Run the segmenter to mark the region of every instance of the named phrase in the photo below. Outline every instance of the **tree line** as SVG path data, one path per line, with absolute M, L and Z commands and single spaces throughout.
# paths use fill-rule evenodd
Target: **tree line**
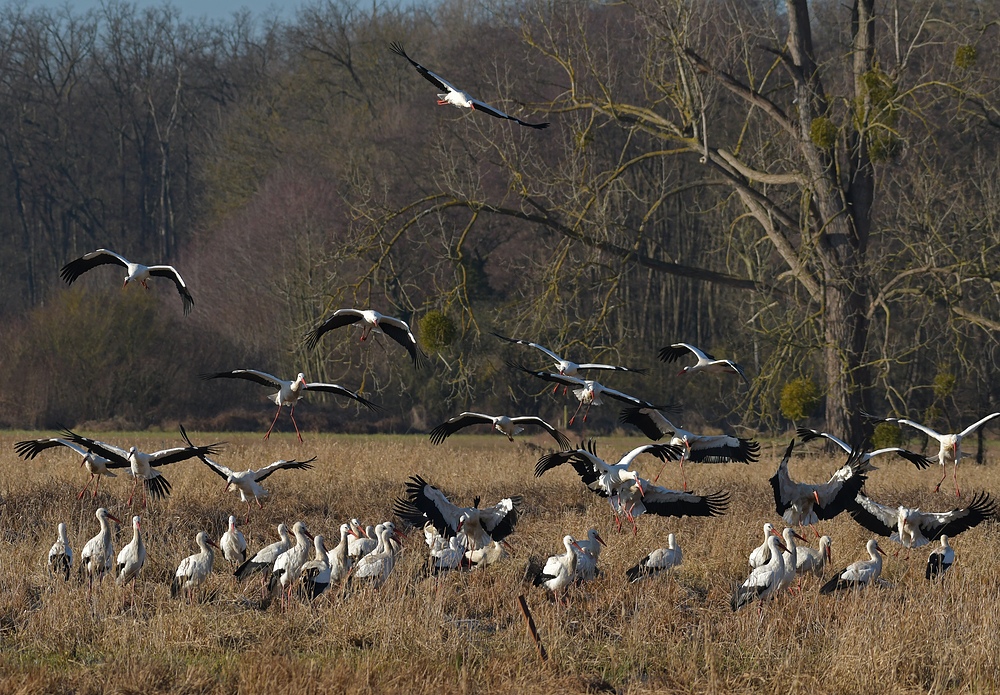
M 489 332 L 533 339 L 573 358 L 596 358 L 649 368 L 646 377 L 608 378 L 609 385 L 655 402 L 680 401 L 691 426 L 782 430 L 781 391 L 790 383 L 812 383 L 819 398 L 811 417 L 840 434 L 859 433 L 859 410 L 902 413 L 950 428 L 997 404 L 996 349 L 999 224 L 997 10 L 981 3 L 632 0 L 611 5 L 554 0 L 482 3 L 445 0 L 423 5 L 312 2 L 287 21 L 244 13 L 224 22 L 184 20 L 175 9 L 113 4 L 86 13 L 7 6 L 0 13 L 0 236 L 7 332 L 1 423 L 40 428 L 87 422 L 139 428 L 183 419 L 210 427 L 240 427 L 267 415 L 260 393 L 199 382 L 198 372 L 246 367 L 358 387 L 388 405 L 381 420 L 318 399 L 299 411 L 306 426 L 374 431 L 423 429 L 463 409 L 536 412 L 559 420 L 564 401 L 530 398 L 544 389 L 506 370 L 505 357 L 544 367 L 537 354 L 516 352 Z M 301 338 L 326 312 L 341 306 L 369 306 L 410 321 L 430 359 L 419 374 L 384 345 L 363 345 L 347 333 L 305 351 Z M 136 259 L 177 264 L 196 298 L 195 312 L 184 320 L 170 288 L 119 292 L 107 269 L 66 288 L 57 278 L 60 265 L 100 246 Z M 655 359 L 656 349 L 679 340 L 738 359 L 753 378 L 749 392 L 714 378 L 682 379 Z M 400 41 L 413 58 L 484 101 L 527 120 L 551 120 L 544 132 L 435 104 L 434 88 L 387 48 Z M 615 408 L 596 408 L 588 425 L 613 428 Z

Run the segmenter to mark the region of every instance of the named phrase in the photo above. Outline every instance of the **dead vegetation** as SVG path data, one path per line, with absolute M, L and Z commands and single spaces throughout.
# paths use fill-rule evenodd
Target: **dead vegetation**
M 998 686 L 1000 562 L 995 559 L 997 527 L 991 522 L 954 539 L 958 559 L 942 586 L 922 579 L 927 548 L 889 555 L 883 575 L 891 587 L 821 598 L 815 581 L 806 581 L 802 596 L 785 596 L 764 610 L 729 611 L 730 591 L 747 574 L 746 555 L 759 542 L 763 521 L 777 522 L 767 479 L 774 471 L 783 442 L 765 445 L 760 464 L 692 465 L 686 469 L 696 491 L 731 490 L 729 513 L 717 519 L 640 518 L 638 533 L 615 533 L 607 503 L 586 491 L 569 468 L 531 477 L 538 452 L 525 442 L 510 444 L 498 436 L 455 436 L 436 448 L 423 437 L 309 436 L 301 446 L 286 432 L 265 445 L 257 435 L 233 435 L 221 460 L 234 468 L 262 465 L 278 458 L 318 456 L 316 470 L 275 475 L 266 482 L 273 495 L 243 529 L 253 550 L 275 539 L 275 524 L 300 519 L 329 538 L 349 515 L 374 523 L 386 517 L 407 476 L 418 472 L 461 502 L 522 493 L 527 511 L 511 539 L 516 549 L 511 560 L 484 572 L 425 579 L 421 571 L 426 549 L 419 533 L 408 536 L 401 562 L 384 588 L 332 592 L 314 604 L 257 610 L 259 580 L 237 585 L 221 555 L 200 606 L 169 599 L 169 581 L 180 559 L 195 550 L 194 537 L 202 528 L 218 539 L 230 513 L 242 514 L 237 494 L 221 495 L 217 477 L 198 462 L 182 462 L 162 469 L 175 488 L 169 500 L 143 512 L 149 560 L 139 578 L 135 606 L 129 606 L 120 587 L 106 579 L 89 600 L 85 585 L 49 578 L 44 561 L 59 521 L 66 521 L 75 554 L 96 531 L 95 508 L 103 504 L 124 519 L 129 479 L 106 480 L 97 499 L 74 499 L 86 478 L 70 452 L 48 452 L 29 464 L 15 458 L 12 434 L 0 438 L 3 548 L 0 582 L 0 692 L 474 692 L 897 692 L 994 691 Z M 558 553 L 563 533 L 582 535 L 595 525 L 610 543 L 601 557 L 602 576 L 561 607 L 520 581 L 528 556 Z M 929 493 L 937 469 L 921 473 L 902 460 L 881 462 L 868 490 L 886 502 L 905 501 L 940 511 L 956 506 L 954 496 Z M 677 534 L 685 563 L 670 576 L 628 586 L 623 571 L 648 551 L 665 543 L 668 530 Z M 867 533 L 845 515 L 820 527 L 834 539 L 834 565 L 839 568 L 862 556 Z M 808 451 L 791 461 L 793 477 L 818 480 L 839 465 L 841 459 Z M 968 490 L 1000 490 L 996 468 L 964 463 Z M 541 664 L 515 600 L 524 592 L 550 660 Z M 147 449 L 176 443 L 172 434 L 135 436 Z M 601 443 L 609 455 L 639 442 L 614 438 Z M 668 464 L 659 482 L 678 483 L 676 464 Z M 129 540 L 131 528 L 116 528 L 116 550 Z M 110 433 L 97 438 L 123 444 L 133 437 Z M 643 472 L 653 477 L 660 464 L 650 459 Z

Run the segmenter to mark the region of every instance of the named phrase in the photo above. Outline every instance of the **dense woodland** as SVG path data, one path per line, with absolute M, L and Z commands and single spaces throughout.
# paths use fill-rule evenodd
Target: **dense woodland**
M 858 409 L 902 413 L 941 427 L 962 426 L 1000 404 L 997 352 L 1000 224 L 1000 4 L 977 2 L 634 0 L 625 2 L 445 0 L 436 4 L 312 2 L 288 22 L 244 14 L 222 23 L 190 22 L 168 6 L 141 10 L 122 2 L 88 13 L 7 5 L 0 10 L 0 278 L 4 297 L 0 424 L 27 429 L 60 425 L 254 427 L 274 414 L 259 386 L 199 381 L 198 373 L 247 367 L 356 387 L 387 408 L 380 417 L 314 395 L 295 412 L 302 425 L 336 431 L 423 431 L 460 410 L 536 412 L 562 423 L 563 406 L 576 403 L 509 371 L 504 357 L 547 367 L 539 353 L 499 342 L 489 331 L 536 340 L 573 359 L 596 358 L 649 369 L 646 377 L 612 375 L 604 383 L 657 403 L 680 401 L 685 425 L 779 431 L 790 425 L 779 405 L 790 382 L 814 384 L 818 405 L 799 414 L 840 431 L 855 429 Z M 301 339 L 328 311 L 345 306 L 371 307 L 409 321 L 429 358 L 418 373 L 393 342 L 358 343 L 359 330 L 332 332 L 310 353 Z M 58 277 L 62 264 L 101 246 L 141 261 L 175 263 L 197 302 L 187 318 L 170 283 L 121 290 L 119 269 L 98 268 L 69 288 Z M 521 118 L 553 123 L 542 131 L 435 104 L 435 89 L 387 47 L 391 41 L 462 89 Z M 706 375 L 685 378 L 655 359 L 658 347 L 683 340 L 738 360 L 754 386 Z M 595 407 L 587 426 L 614 427 L 617 406 Z

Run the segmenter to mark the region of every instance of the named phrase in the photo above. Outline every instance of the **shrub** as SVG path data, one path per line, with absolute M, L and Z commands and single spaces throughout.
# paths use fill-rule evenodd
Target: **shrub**
M 782 389 L 780 400 L 781 413 L 788 419 L 794 422 L 809 417 L 815 410 L 820 400 L 820 393 L 816 384 L 809 378 L 801 377 L 788 382 Z
M 894 423 L 882 422 L 875 427 L 872 437 L 872 446 L 877 449 L 901 446 L 902 438 L 901 428 Z
M 450 345 L 456 339 L 458 331 L 454 321 L 443 313 L 435 310 L 426 314 L 419 322 L 420 334 L 419 339 L 422 346 L 431 351 L 438 351 Z

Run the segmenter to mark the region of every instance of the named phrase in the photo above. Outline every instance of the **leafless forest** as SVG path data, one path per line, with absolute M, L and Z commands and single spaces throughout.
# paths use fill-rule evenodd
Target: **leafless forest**
M 595 357 L 650 368 L 647 377 L 615 380 L 614 385 L 658 402 L 681 400 L 691 421 L 773 431 L 788 427 L 779 406 L 782 389 L 797 378 L 812 382 L 822 400 L 810 415 L 838 431 L 855 432 L 858 410 L 905 413 L 946 428 L 996 407 L 1000 193 L 997 174 L 1000 127 L 997 5 L 978 2 L 680 2 L 447 1 L 423 4 L 310 2 L 289 22 L 249 16 L 213 24 L 187 21 L 173 11 L 114 4 L 91 14 L 6 5 L 0 13 L 0 280 L 5 300 L 0 424 L 21 429 L 82 424 L 142 428 L 186 421 L 208 429 L 256 427 L 271 415 L 260 393 L 198 381 L 200 372 L 253 366 L 289 378 L 297 372 L 361 390 L 387 407 L 380 419 L 316 398 L 296 413 L 307 427 L 339 431 L 421 431 L 460 409 L 528 409 L 533 386 L 508 374 L 501 359 L 511 353 L 489 331 L 530 338 L 578 359 Z M 363 345 L 346 333 L 308 353 L 301 338 L 328 310 L 367 305 L 410 321 L 430 359 L 419 374 L 385 344 Z M 101 268 L 68 288 L 57 274 L 64 263 L 100 246 L 181 269 L 196 301 L 194 314 L 184 319 L 170 285 L 122 291 L 115 271 Z M 657 348 L 682 339 L 742 361 L 754 386 L 740 393 L 714 379 L 682 380 L 655 358 Z M 391 41 L 462 88 L 520 118 L 553 122 L 542 131 L 435 104 L 434 88 L 388 48 Z M 612 427 L 614 409 L 594 409 L 591 426 Z

